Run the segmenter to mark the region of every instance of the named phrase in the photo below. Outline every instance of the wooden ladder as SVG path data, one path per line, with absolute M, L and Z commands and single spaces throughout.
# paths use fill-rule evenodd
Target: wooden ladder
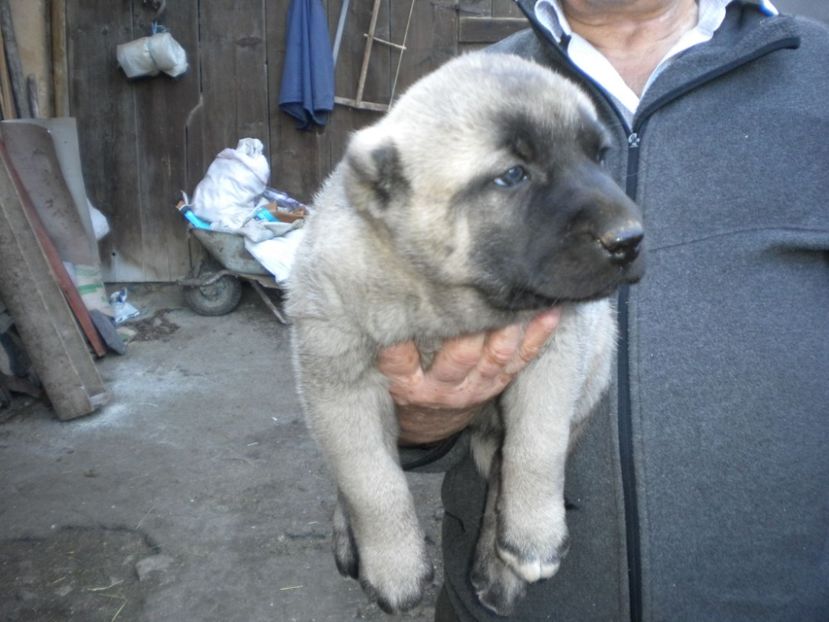
M 376 36 L 376 27 L 380 9 L 381 0 L 374 0 L 368 32 L 363 35 L 366 39 L 359 79 L 355 98 L 335 97 L 335 103 L 358 109 L 382 112 L 386 112 L 389 108 L 394 99 L 396 89 L 403 57 L 406 47 L 406 43 L 413 12 L 415 0 L 411 0 L 411 4 L 402 42 L 398 44 Z M 392 85 L 388 104 L 370 102 L 363 99 L 367 74 L 374 42 L 388 47 L 399 50 L 398 60 Z M 343 11 L 338 28 L 338 41 L 334 48 L 339 48 L 338 42 L 341 36 L 344 23 L 344 14 L 347 10 L 348 2 L 346 1 L 343 6 Z

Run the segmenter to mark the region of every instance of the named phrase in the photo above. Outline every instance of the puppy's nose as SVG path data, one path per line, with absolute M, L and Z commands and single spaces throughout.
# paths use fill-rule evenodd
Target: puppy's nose
M 643 231 L 640 225 L 631 223 L 625 226 L 608 231 L 599 236 L 598 240 L 610 256 L 610 261 L 615 264 L 622 266 L 630 263 L 636 259 L 639 253 L 640 245 L 644 235 Z

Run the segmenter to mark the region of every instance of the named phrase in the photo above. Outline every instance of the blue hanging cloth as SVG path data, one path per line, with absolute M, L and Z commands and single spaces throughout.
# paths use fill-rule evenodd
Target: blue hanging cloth
M 289 10 L 286 37 L 286 48 L 279 101 L 280 110 L 297 119 L 297 129 L 310 130 L 313 123 L 322 127 L 328 122 L 329 114 L 334 109 L 334 74 L 332 52 L 327 24 L 327 18 L 320 0 L 292 0 Z

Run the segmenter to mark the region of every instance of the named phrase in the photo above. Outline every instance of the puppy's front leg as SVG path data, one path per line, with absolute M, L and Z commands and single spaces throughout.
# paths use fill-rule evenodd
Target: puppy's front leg
M 502 397 L 502 411 L 505 429 L 505 436 L 502 452 L 500 495 L 497 504 L 497 552 L 524 581 L 533 582 L 554 576 L 567 549 L 567 531 L 564 501 L 564 476 L 577 383 L 570 369 L 558 364 L 555 349 L 551 348 L 519 377 Z
M 501 557 L 497 548 L 497 521 L 496 504 L 500 495 L 501 479 L 501 454 L 500 450 L 493 455 L 489 469 L 487 496 L 485 508 L 470 575 L 470 580 L 481 603 L 496 614 L 503 616 L 511 615 L 515 604 L 525 594 L 526 584 Z
M 314 325 L 304 321 L 295 326 L 295 344 L 300 392 L 311 429 L 323 452 L 337 482 L 340 508 L 335 519 L 338 536 L 348 536 L 349 525 L 357 551 L 349 559 L 346 542 L 340 537 L 336 544 L 339 566 L 349 574 L 356 573 L 365 590 L 388 612 L 409 609 L 418 602 L 427 583 L 431 581 L 432 568 L 425 551 L 424 537 L 417 520 L 413 501 L 405 477 L 397 461 L 397 426 L 392 402 L 382 377 L 374 368 L 374 353 L 361 341 L 339 333 L 327 334 L 332 330 L 321 323 Z

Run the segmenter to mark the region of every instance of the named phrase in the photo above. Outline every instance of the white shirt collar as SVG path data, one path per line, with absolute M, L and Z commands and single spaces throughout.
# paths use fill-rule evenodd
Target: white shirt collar
M 631 90 L 605 56 L 584 38 L 573 32 L 560 6 L 559 0 L 537 0 L 535 7 L 535 14 L 540 24 L 560 43 L 565 36 L 570 38 L 565 50 L 572 61 L 618 101 L 632 117 L 638 107 L 640 98 Z M 643 91 L 643 95 L 656 77 L 672 58 L 691 47 L 710 40 L 725 18 L 726 8 L 733 0 L 699 0 L 698 22 L 694 28 L 686 33 L 662 59 L 650 77 Z M 769 12 L 776 11 L 771 3 L 765 0 L 762 7 Z

